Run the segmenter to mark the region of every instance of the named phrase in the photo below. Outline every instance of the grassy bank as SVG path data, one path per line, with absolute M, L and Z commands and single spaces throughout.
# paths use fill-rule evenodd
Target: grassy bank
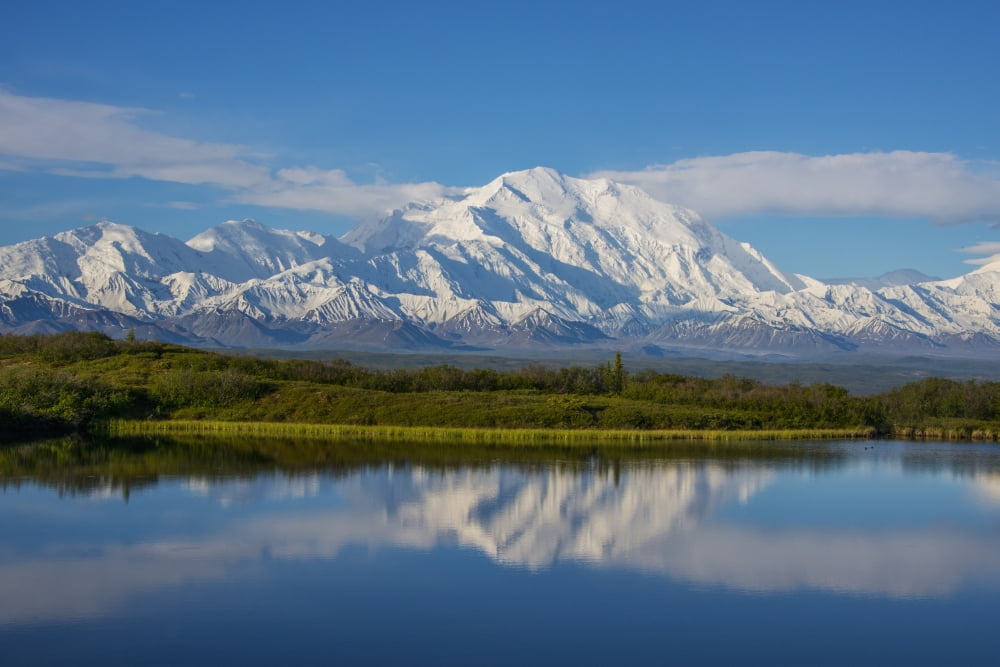
M 533 429 L 475 428 L 408 426 L 382 426 L 193 420 L 113 420 L 93 426 L 94 432 L 113 437 L 166 435 L 171 436 L 202 435 L 299 438 L 335 440 L 361 440 L 495 444 L 507 446 L 562 445 L 579 445 L 591 447 L 602 444 L 614 445 L 649 446 L 676 441 L 730 441 L 815 440 L 870 438 L 876 436 L 873 428 L 790 429 L 774 430 L 659 430 Z
M 959 426 L 933 426 L 909 427 L 895 427 L 888 437 L 899 440 L 935 440 L 956 441 L 969 440 L 977 442 L 1000 442 L 1000 429 L 993 427 L 973 426 L 969 425 Z
M 994 441 L 1000 440 L 1000 383 L 959 382 L 930 378 L 877 395 L 857 396 L 830 384 L 774 386 L 736 376 L 708 379 L 645 371 L 631 374 L 618 358 L 593 368 L 529 366 L 511 371 L 465 370 L 448 366 L 386 371 L 360 368 L 343 361 L 269 360 L 230 356 L 155 342 L 113 341 L 100 334 L 69 332 L 52 336 L 0 336 L 0 419 L 7 437 L 77 433 L 236 433 L 280 437 L 351 438 L 498 443 L 650 443 L 681 440 L 714 441 L 883 437 Z

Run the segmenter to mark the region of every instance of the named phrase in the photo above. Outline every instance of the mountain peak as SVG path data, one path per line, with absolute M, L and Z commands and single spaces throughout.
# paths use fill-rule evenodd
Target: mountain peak
M 186 242 L 189 246 L 203 252 L 210 252 L 218 248 L 239 248 L 265 250 L 273 243 L 300 245 L 304 242 L 316 246 L 323 246 L 329 239 L 315 232 L 282 230 L 269 227 L 250 218 L 242 220 L 229 220 L 199 234 Z
M 568 177 L 564 174 L 554 169 L 548 167 L 538 166 L 529 169 L 506 172 L 497 178 L 502 181 L 509 183 L 516 184 L 534 183 L 541 184 L 550 184 L 554 183 L 563 185 Z
M 134 229 L 133 227 L 107 219 L 102 219 L 91 226 L 104 230 Z
M 587 179 L 572 177 L 551 168 L 539 166 L 529 169 L 504 173 L 483 187 L 470 189 L 470 194 L 478 194 L 485 200 L 503 190 L 512 192 L 523 201 L 555 205 L 560 201 L 568 199 L 577 200 L 592 200 L 600 194 L 617 194 L 617 187 L 606 179 Z
M 545 166 L 501 175 L 483 187 L 469 190 L 463 199 L 445 201 L 418 209 L 396 210 L 392 216 L 363 223 L 341 238 L 346 244 L 380 256 L 397 272 L 402 265 L 421 267 L 407 274 L 420 283 L 420 292 L 459 294 L 467 298 L 506 293 L 511 312 L 522 312 L 529 304 L 547 302 L 560 317 L 593 317 L 609 308 L 641 298 L 678 305 L 702 299 L 735 298 L 745 292 L 779 291 L 784 294 L 799 285 L 752 250 L 723 235 L 691 212 L 654 199 L 639 189 L 600 179 L 573 178 Z
M 305 263 L 342 253 L 340 244 L 334 239 L 314 232 L 274 229 L 252 219 L 232 220 L 220 224 L 190 239 L 186 244 L 191 248 L 214 257 L 217 264 L 220 276 L 232 281 L 240 282 L 254 278 L 265 278 Z
M 531 168 L 520 170 L 515 170 L 503 173 L 500 177 L 519 177 L 521 176 L 533 178 L 539 178 L 562 179 L 566 175 L 553 168 L 539 165 Z
M 88 244 L 96 242 L 106 236 L 133 236 L 140 232 L 136 228 L 109 220 L 103 219 L 95 223 L 87 226 L 65 231 L 55 235 L 56 240 L 63 240 L 78 239 Z
M 53 238 L 57 241 L 65 243 L 86 255 L 106 259 L 111 256 L 130 255 L 151 259 L 164 253 L 175 255 L 184 250 L 178 250 L 177 246 L 182 244 L 177 240 L 159 233 L 151 233 L 136 227 L 108 220 L 102 220 L 91 225 L 56 234 Z
M 252 218 L 245 218 L 241 220 L 232 219 L 223 222 L 216 226 L 216 228 L 226 229 L 264 231 L 270 231 L 273 229 Z

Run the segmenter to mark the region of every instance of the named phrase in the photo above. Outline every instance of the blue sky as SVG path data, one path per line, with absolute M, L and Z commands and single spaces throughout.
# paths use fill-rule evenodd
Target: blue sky
M 817 277 L 870 276 L 905 266 L 946 278 L 974 269 L 967 261 L 1000 253 L 1000 180 L 998 4 L 994 2 L 518 2 L 171 2 L 34 2 L 0 6 L 0 243 L 8 244 L 108 219 L 186 238 L 227 219 L 251 217 L 276 227 L 341 234 L 358 218 L 418 197 L 436 196 L 452 188 L 484 184 L 501 173 L 544 164 L 574 176 L 605 175 L 642 186 L 660 198 L 694 208 L 739 240 L 748 241 L 784 269 Z

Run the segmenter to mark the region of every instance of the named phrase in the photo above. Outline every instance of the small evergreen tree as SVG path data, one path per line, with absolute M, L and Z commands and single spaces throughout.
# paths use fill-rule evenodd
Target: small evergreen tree
M 612 392 L 617 395 L 623 392 L 625 381 L 625 373 L 620 352 L 616 352 L 612 372 Z

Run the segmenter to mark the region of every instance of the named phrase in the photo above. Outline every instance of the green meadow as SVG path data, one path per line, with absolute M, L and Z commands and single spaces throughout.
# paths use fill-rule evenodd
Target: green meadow
M 891 437 L 996 440 L 1000 431 L 1000 383 L 927 378 L 880 394 L 859 396 L 828 383 L 776 385 L 732 376 L 711 379 L 625 368 L 619 356 L 597 365 L 553 367 L 530 365 L 510 370 L 462 369 L 447 365 L 387 370 L 368 369 L 340 360 L 267 359 L 230 355 L 156 342 L 116 341 L 97 333 L 68 332 L 49 336 L 0 336 L 0 414 L 8 440 L 77 432 L 110 435 L 200 434 L 363 440 L 489 442 L 520 445 L 619 443 L 642 446 L 678 440 L 757 440 Z

